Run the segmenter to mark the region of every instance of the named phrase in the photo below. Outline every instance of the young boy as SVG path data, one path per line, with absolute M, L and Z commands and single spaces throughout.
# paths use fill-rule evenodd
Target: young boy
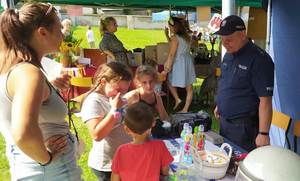
M 153 112 L 151 108 L 143 102 L 138 102 L 128 106 L 126 110 L 125 119 L 125 124 L 124 126 L 126 131 L 134 140 L 130 143 L 122 145 L 118 148 L 114 157 L 112 165 L 112 172 L 111 181 L 118 181 L 120 180 L 125 181 L 138 181 L 142 180 L 153 181 L 159 181 L 160 174 L 164 175 L 168 175 L 169 169 L 169 165 L 173 160 L 173 158 L 166 147 L 163 141 L 159 140 L 151 140 L 150 138 L 151 128 L 155 125 L 155 121 Z

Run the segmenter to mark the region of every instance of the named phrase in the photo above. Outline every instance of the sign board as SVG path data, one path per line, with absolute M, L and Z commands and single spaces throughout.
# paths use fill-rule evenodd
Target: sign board
M 222 19 L 222 18 L 221 14 L 215 13 L 211 19 L 208 25 L 208 27 L 212 33 L 213 33 L 219 30 Z

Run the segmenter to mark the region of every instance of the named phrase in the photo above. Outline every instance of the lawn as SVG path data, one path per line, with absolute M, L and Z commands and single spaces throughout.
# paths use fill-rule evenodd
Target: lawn
M 126 28 L 123 28 L 119 27 L 117 32 L 115 33 L 117 37 L 121 40 L 126 49 L 133 50 L 131 49 L 138 48 L 143 48 L 148 45 L 155 45 L 159 42 L 167 42 L 167 40 L 164 34 L 164 30 L 130 30 Z M 83 40 L 80 47 L 87 48 L 89 47 L 86 37 L 87 26 L 77 26 L 74 32 L 74 36 Z M 101 39 L 101 38 L 99 30 L 99 27 L 94 26 L 92 29 L 94 33 L 96 46 L 97 48 Z M 211 44 L 210 43 L 206 43 L 207 47 L 210 51 L 211 48 Z M 218 45 L 216 44 L 214 49 L 218 50 Z
M 119 28 L 118 32 L 116 33 L 117 37 L 121 40 L 126 48 L 131 50 L 135 48 L 143 48 L 147 45 L 154 45 L 159 42 L 166 42 L 166 37 L 165 39 L 163 30 L 130 30 L 123 28 Z M 83 176 L 82 176 L 84 180 L 91 181 L 96 180 L 96 178 L 87 166 L 88 152 L 90 150 L 92 142 L 87 129 L 85 125 L 79 119 L 75 118 L 74 120 L 81 138 L 86 142 L 86 148 L 84 153 L 78 162 L 83 171 Z M 6 181 L 10 180 L 9 168 L 7 160 L 5 154 L 5 143 L 1 134 L 0 137 L 0 181 Z M 83 39 L 81 46 L 85 48 L 89 46 L 88 45 L 85 35 L 87 27 L 79 26 L 75 28 L 74 34 L 75 36 Z M 212 109 L 208 107 L 199 106 L 199 104 L 192 104 L 191 109 L 195 111 L 203 109 L 212 114 Z M 100 36 L 99 32 L 98 27 L 93 27 L 94 32 L 96 40 L 96 45 L 98 45 L 100 41 Z M 214 130 L 218 130 L 218 125 L 214 119 L 212 127 Z M 209 50 L 211 48 L 208 46 Z

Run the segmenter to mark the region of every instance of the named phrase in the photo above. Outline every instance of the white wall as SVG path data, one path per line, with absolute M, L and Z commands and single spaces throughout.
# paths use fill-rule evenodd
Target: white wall
M 166 26 L 166 22 L 152 22 L 152 18 L 151 16 L 133 15 L 113 15 L 117 22 L 119 27 L 127 27 L 130 29 L 162 29 Z M 73 25 L 88 25 L 99 26 L 100 18 L 104 18 L 106 16 L 94 15 L 89 15 L 73 17 L 68 17 L 68 15 L 62 13 L 61 17 L 62 19 L 69 18 L 73 21 Z

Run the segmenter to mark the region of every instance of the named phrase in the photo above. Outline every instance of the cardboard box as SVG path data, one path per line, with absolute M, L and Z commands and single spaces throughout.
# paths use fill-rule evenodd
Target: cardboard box
M 155 61 L 156 63 L 157 59 L 156 50 L 156 45 L 152 45 L 154 46 L 145 46 L 145 61 Z
M 157 56 L 157 63 L 160 65 L 165 63 L 168 57 L 169 51 L 169 43 L 158 43 L 156 48 Z
M 143 63 L 143 53 L 141 52 L 134 52 L 133 55 L 134 53 L 134 58 L 136 66 L 142 65 Z

